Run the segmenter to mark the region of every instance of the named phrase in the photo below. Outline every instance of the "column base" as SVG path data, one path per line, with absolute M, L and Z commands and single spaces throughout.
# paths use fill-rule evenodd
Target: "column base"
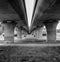
M 14 37 L 12 36 L 7 36 L 9 37 L 4 37 L 4 41 L 8 43 L 14 43 Z
M 56 43 L 56 40 L 48 40 L 47 43 Z

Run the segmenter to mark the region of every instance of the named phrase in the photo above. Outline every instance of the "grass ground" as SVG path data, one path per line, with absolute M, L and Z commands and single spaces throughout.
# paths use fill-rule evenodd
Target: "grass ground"
M 45 41 L 40 41 L 34 40 L 36 41 L 20 41 L 22 42 L 19 41 L 15 43 L 9 44 L 9 41 L 8 44 L 4 43 L 0 44 L 0 62 L 60 62 L 60 43 L 59 45 L 60 41 L 58 41 L 54 43 L 48 43 Z M 1 40 L 1 42 L 2 42 L 2 41 Z
M 45 40 L 29 40 L 28 38 L 28 40 L 16 41 L 15 40 L 14 44 L 50 44 L 48 43 L 53 44 L 59 44 L 60 42 L 60 40 L 56 40 L 56 42 L 54 41 L 55 42 L 50 41 L 52 42 L 48 42 Z
M 31 46 L 32 47 L 28 46 L 0 46 L 0 62 L 60 62 L 60 46 L 51 46 L 53 47 L 49 46 L 45 47 L 44 45 L 44 47 L 38 46 L 33 46 L 35 47 Z

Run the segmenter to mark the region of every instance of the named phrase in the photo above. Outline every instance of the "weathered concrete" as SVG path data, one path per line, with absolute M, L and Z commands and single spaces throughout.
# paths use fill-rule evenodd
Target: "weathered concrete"
M 16 24 L 12 23 L 5 23 L 3 24 L 4 28 L 4 41 L 10 42 L 8 41 L 13 42 L 14 42 L 14 29 Z
M 42 27 L 36 31 L 38 31 L 38 33 L 37 38 L 41 40 L 44 39 L 42 37 L 43 27 Z
M 3 32 L 3 27 L 1 23 L 0 26 L 0 36 Z
M 56 29 L 58 22 L 50 22 L 45 24 L 47 33 L 47 41 L 50 42 L 56 42 Z
M 17 35 L 17 36 L 21 41 L 22 37 L 22 33 L 21 29 L 18 28 Z

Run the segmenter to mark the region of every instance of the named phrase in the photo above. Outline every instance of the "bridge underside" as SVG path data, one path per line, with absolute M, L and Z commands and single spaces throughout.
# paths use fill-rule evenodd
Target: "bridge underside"
M 20 31 L 24 31 L 26 34 L 27 35 L 31 35 L 32 33 L 37 31 L 40 30 L 38 36 L 37 34 L 38 38 L 41 34 L 42 30 L 41 28 L 44 26 L 46 27 L 47 37 L 47 41 L 50 42 L 56 42 L 56 29 L 58 22 L 60 19 L 60 1 L 58 0 L 36 0 L 36 4 L 35 5 L 33 14 L 32 18 L 31 22 L 32 20 L 31 25 L 30 29 L 28 26 L 28 21 L 26 9 L 25 2 L 24 0 L 4 0 L 0 1 L 0 22 L 2 23 L 4 35 L 4 39 L 5 41 L 9 41 L 14 42 L 14 30 L 16 26 L 18 29 L 18 37 L 21 38 L 22 33 L 21 35 L 22 32 Z
M 60 62 L 60 39 L 59 42 L 55 42 L 57 41 L 56 38 L 56 28 L 58 23 L 60 19 L 60 0 L 36 0 L 36 2 L 34 10 L 32 17 L 31 27 L 29 29 L 28 24 L 28 19 L 26 9 L 24 0 L 0 0 L 0 35 L 3 35 L 4 38 L 2 42 L 0 39 L 0 62 Z M 41 39 L 44 38 L 42 37 L 42 33 L 44 29 L 45 29 L 44 34 L 43 33 L 44 37 L 46 35 L 46 38 L 44 39 L 47 39 L 42 41 Z M 16 38 L 14 37 L 17 37 L 17 40 L 15 40 Z M 23 41 L 22 39 L 23 37 Z M 45 25 L 45 28 L 44 27 Z M 60 30 L 59 31 L 60 33 Z

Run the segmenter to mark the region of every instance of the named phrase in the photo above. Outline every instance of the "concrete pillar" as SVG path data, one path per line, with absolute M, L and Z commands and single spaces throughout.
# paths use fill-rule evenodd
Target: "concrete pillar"
M 3 32 L 3 26 L 4 25 L 0 24 L 0 36 Z
M 22 38 L 22 32 L 18 27 L 17 36 L 20 41 Z
M 42 35 L 43 27 L 39 28 L 37 30 L 37 39 L 42 40 Z
M 13 43 L 14 41 L 14 29 L 16 25 L 17 24 L 11 23 L 3 23 L 4 29 L 4 41 Z
M 56 42 L 56 29 L 58 22 L 50 22 L 45 24 L 47 32 L 47 42 L 51 43 L 52 42 Z

